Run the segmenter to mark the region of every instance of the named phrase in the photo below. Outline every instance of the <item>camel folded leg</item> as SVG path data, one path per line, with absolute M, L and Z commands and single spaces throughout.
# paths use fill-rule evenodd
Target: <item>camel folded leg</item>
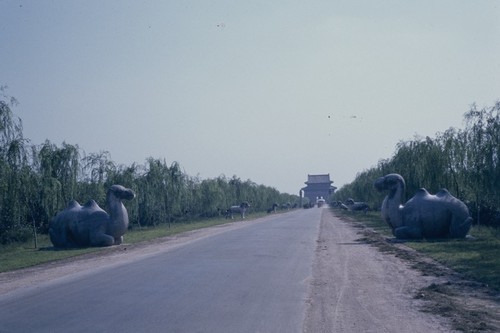
M 114 245 L 118 245 L 122 244 L 123 240 L 123 236 L 118 237 L 114 238 Z
M 96 233 L 90 236 L 90 245 L 93 246 L 110 246 L 115 244 L 115 238 L 109 235 L 102 233 Z
M 399 239 L 419 239 L 423 238 L 422 229 L 418 227 L 413 227 L 403 226 L 401 227 L 395 228 L 393 231 L 394 236 Z

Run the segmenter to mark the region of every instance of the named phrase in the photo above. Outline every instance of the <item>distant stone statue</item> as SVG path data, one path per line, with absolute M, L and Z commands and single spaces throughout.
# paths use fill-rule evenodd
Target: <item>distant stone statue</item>
M 243 202 L 238 206 L 232 206 L 226 210 L 225 216 L 226 220 L 228 218 L 234 219 L 234 214 L 240 214 L 241 218 L 243 219 L 245 218 L 245 214 L 250 205 L 248 202 Z
M 365 213 L 370 210 L 370 208 L 368 204 L 364 202 L 357 202 L 353 200 L 355 199 L 349 198 L 345 201 L 345 208 L 346 206 L 348 210 L 353 211 L 362 211 Z
M 267 213 L 276 213 L 277 209 L 280 206 L 276 203 L 272 203 L 274 204 L 269 208 L 267 209 Z
M 382 203 L 381 212 L 382 217 L 390 226 L 395 237 L 401 239 L 442 238 L 465 238 L 470 229 L 472 222 L 467 206 L 461 201 L 453 196 L 445 189 L 440 190 L 436 195 L 431 195 L 423 188 L 419 189 L 415 195 L 404 204 L 403 199 L 405 191 L 405 183 L 403 177 L 398 174 L 389 174 L 376 180 L 374 184 L 375 188 L 380 191 L 388 191 L 388 194 Z
M 135 194 L 132 190 L 119 185 L 113 185 L 108 189 L 107 196 L 107 205 L 109 209 L 109 214 L 99 207 L 95 201 L 91 200 L 82 207 L 78 202 L 74 200 L 70 202 L 67 208 L 60 212 L 51 220 L 49 230 L 50 239 L 55 247 L 65 248 L 95 246 L 108 246 L 121 244 L 123 240 L 123 236 L 126 232 L 129 224 L 128 213 L 122 202 L 123 199 L 130 200 L 134 198 Z

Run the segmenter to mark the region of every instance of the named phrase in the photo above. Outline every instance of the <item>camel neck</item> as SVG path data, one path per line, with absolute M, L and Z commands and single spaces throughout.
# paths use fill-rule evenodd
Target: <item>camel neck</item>
M 109 200 L 108 204 L 109 208 L 109 213 L 113 228 L 113 233 L 118 233 L 123 235 L 126 231 L 128 227 L 129 222 L 128 218 L 128 214 L 124 205 L 118 198 L 114 200 Z
M 386 198 L 384 202 L 384 211 L 385 219 L 388 223 L 393 229 L 402 225 L 403 221 L 402 212 L 403 199 L 405 190 L 404 185 L 400 183 L 393 193 L 390 193 Z
M 404 185 L 400 183 L 395 192 L 393 196 L 393 202 L 399 206 L 404 204 L 404 197 L 405 187 Z

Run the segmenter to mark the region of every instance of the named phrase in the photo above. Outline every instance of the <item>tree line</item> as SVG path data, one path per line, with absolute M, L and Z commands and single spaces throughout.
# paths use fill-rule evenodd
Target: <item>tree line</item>
M 357 201 L 365 201 L 375 209 L 380 207 L 385 194 L 378 193 L 373 187 L 373 183 L 376 179 L 389 173 L 399 173 L 404 177 L 406 184 L 406 199 L 411 198 L 418 188 L 425 188 L 431 193 L 435 193 L 442 188 L 448 189 L 453 195 L 466 203 L 476 223 L 500 227 L 500 101 L 489 107 L 479 108 L 474 104 L 464 115 L 464 129 L 457 129 L 452 127 L 441 133 L 437 133 L 434 138 L 426 137 L 416 137 L 412 140 L 401 141 L 397 144 L 394 155 L 388 159 L 380 160 L 377 165 L 357 174 L 353 182 L 343 187 L 334 194 L 333 200 L 341 201 L 352 197 Z
M 300 198 L 296 195 L 281 193 L 272 187 L 257 184 L 249 180 L 242 180 L 236 176 L 229 178 L 224 175 L 209 179 L 189 176 L 182 169 L 178 162 L 168 163 L 163 159 L 149 157 L 143 164 L 118 165 L 112 161 L 108 151 L 86 154 L 76 145 L 65 143 L 59 146 L 47 140 L 43 143 L 38 145 L 31 144 L 23 135 L 21 119 L 15 116 L 12 109 L 18 102 L 5 94 L 5 87 L 0 87 L 0 244 L 28 240 L 34 229 L 38 232 L 46 233 L 51 219 L 73 199 L 83 203 L 93 198 L 101 207 L 105 207 L 106 191 L 112 184 L 119 184 L 134 190 L 138 196 L 126 204 L 131 224 L 141 226 L 154 226 L 164 223 L 172 223 L 219 216 L 231 205 L 238 205 L 244 201 L 250 202 L 252 211 L 265 211 L 275 203 L 297 203 Z

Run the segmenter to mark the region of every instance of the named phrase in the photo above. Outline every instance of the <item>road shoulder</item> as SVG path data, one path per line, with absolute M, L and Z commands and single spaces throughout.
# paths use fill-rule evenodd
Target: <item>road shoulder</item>
M 473 331 L 491 332 L 498 331 L 499 298 L 484 287 L 465 280 L 450 270 L 408 248 L 402 244 L 389 242 L 384 237 L 358 223 L 343 221 L 333 215 L 329 209 L 325 209 L 322 218 L 311 282 L 304 332 L 363 331 L 406 332 L 442 332 Z

